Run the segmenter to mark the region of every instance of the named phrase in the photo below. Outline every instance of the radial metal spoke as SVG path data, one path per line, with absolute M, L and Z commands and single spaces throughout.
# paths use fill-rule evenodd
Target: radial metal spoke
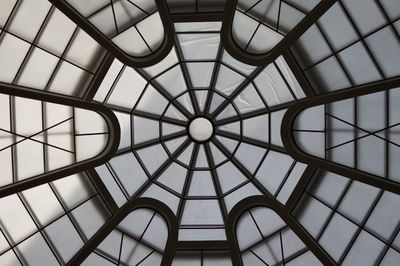
M 131 111 L 132 112 L 119 108 L 118 109 L 114 109 L 128 114 L 133 114 L 133 115 L 141 117 L 152 120 L 159 121 L 172 124 L 177 126 L 181 126 L 186 127 L 187 123 L 186 121 L 179 120 L 177 119 L 164 116 L 161 116 L 161 117 L 155 114 L 147 113 L 149 112 L 135 110 Z
M 107 207 L 111 214 L 113 214 L 117 212 L 119 208 L 107 187 L 102 180 L 95 169 L 94 168 L 86 170 L 85 172 L 86 174 L 93 185 L 98 192 L 103 201 Z
M 190 113 L 180 102 L 176 101 L 170 93 L 161 85 L 154 79 L 149 76 L 143 69 L 136 69 L 137 73 L 139 73 L 148 83 L 152 85 L 154 89 L 160 93 L 163 97 L 169 101 L 171 105 L 172 105 L 182 113 L 186 118 L 190 118 L 194 115 Z
M 236 158 L 231 154 L 227 148 L 223 146 L 223 144 L 216 139 L 213 139 L 213 144 L 218 147 L 221 151 L 226 157 L 230 158 L 230 162 L 252 183 L 255 187 L 265 195 L 270 197 L 273 198 L 273 195 L 261 184 L 245 166 Z
M 204 114 L 209 115 L 209 112 L 215 88 L 216 83 L 218 79 L 218 75 L 220 71 L 221 62 L 224 51 L 221 43 L 218 48 L 217 57 L 217 62 L 215 63 L 209 87 L 209 89 L 206 100 L 204 110 Z
M 216 134 L 227 138 L 239 141 L 265 149 L 273 150 L 273 151 L 281 153 L 287 154 L 286 150 L 282 147 L 266 142 L 242 136 L 237 135 L 233 133 L 224 131 L 222 130 L 217 130 Z
M 186 136 L 186 130 L 178 132 L 172 134 L 164 135 L 158 138 L 150 140 L 133 145 L 132 148 L 134 150 L 138 150 L 152 146 L 159 143 L 168 141 L 181 138 L 182 137 Z
M 182 199 L 179 204 L 178 206 L 177 217 L 179 226 L 181 224 L 183 212 L 185 207 L 186 200 L 187 196 L 188 198 L 189 188 L 191 184 L 193 174 L 193 170 L 195 167 L 197 160 L 197 159 L 199 152 L 200 146 L 199 144 L 195 144 L 192 152 L 191 157 L 189 164 L 189 168 L 192 170 L 187 171 L 187 172 L 182 192 Z
M 83 95 L 83 99 L 87 100 L 88 101 L 92 101 L 105 77 L 115 59 L 111 54 L 107 53 L 104 57 L 100 64 L 100 65 L 95 73 L 95 75 L 91 82 L 86 90 Z
M 188 90 L 189 95 L 195 114 L 198 115 L 200 114 L 200 109 L 194 89 L 190 77 L 189 71 L 184 60 L 184 58 L 183 53 L 179 44 L 178 38 L 175 33 L 175 39 L 174 37 L 175 45 L 175 49 L 178 59 L 180 63 L 180 67 L 183 75 L 185 84 Z
M 225 99 L 214 111 L 210 116 L 213 119 L 219 115 L 238 95 L 246 89 L 248 85 L 250 85 L 252 81 L 257 75 L 263 71 L 265 67 L 263 66 L 264 67 L 259 67 L 254 70 L 232 93 L 227 97 Z
M 297 204 L 300 200 L 306 188 L 315 174 L 316 174 L 317 169 L 315 167 L 308 165 L 294 189 L 287 201 L 285 205 L 285 208 L 291 213 L 294 209 Z
M 223 194 L 221 186 L 218 178 L 218 174 L 216 170 L 215 169 L 215 165 L 214 161 L 209 144 L 208 143 L 204 145 L 205 152 L 208 163 L 211 170 L 210 170 L 213 183 L 217 196 L 219 199 L 218 201 L 220 209 L 222 213 L 222 216 L 224 220 L 224 222 L 226 222 L 226 218 L 228 214 L 228 211 L 225 203 L 223 198 L 222 197 Z

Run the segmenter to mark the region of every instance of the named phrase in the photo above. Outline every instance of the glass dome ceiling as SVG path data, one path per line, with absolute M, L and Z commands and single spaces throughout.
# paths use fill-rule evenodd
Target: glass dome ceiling
M 3 0 L 0 4 L 0 230 L 0 265 L 383 265 L 397 265 L 400 258 L 400 189 L 399 148 L 400 2 L 396 0 L 234 0 L 230 1 L 190 0 L 87 0 Z

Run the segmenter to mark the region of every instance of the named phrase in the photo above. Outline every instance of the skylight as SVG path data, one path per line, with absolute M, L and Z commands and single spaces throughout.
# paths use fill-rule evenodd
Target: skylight
M 399 147 L 400 4 L 399 0 L 248 0 L 216 1 L 202 0 L 111 0 L 3 0 L 0 4 L 0 245 L 0 265 L 396 265 L 400 259 L 399 225 L 400 220 Z

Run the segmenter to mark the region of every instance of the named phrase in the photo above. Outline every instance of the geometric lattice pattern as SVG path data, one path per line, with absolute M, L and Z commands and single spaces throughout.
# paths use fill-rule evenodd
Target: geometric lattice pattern
M 186 241 L 225 240 L 225 218 L 234 205 L 247 195 L 263 193 L 285 202 L 304 170 L 306 165 L 296 163 L 285 153 L 280 139 L 279 126 L 287 104 L 303 97 L 304 94 L 282 56 L 271 65 L 256 68 L 239 62 L 231 57 L 222 47 L 219 37 L 221 24 L 215 22 L 190 24 L 176 23 L 176 40 L 174 49 L 168 57 L 152 68 L 132 69 L 115 60 L 94 99 L 103 102 L 114 111 L 120 122 L 122 134 L 119 150 L 114 158 L 104 166 L 98 168 L 99 175 L 108 185 L 113 187 L 112 193 L 119 205 L 135 197 L 152 197 L 164 202 L 175 212 L 180 224 L 180 239 Z M 211 140 L 205 143 L 199 143 L 193 140 L 188 133 L 190 122 L 197 117 L 204 117 L 210 120 L 215 129 Z M 275 176 L 275 182 L 266 176 L 273 172 Z M 131 180 L 130 173 L 135 173 L 136 183 Z M 281 161 L 281 166 L 274 168 L 273 163 Z M 133 83 L 137 85 L 134 91 L 128 85 Z
M 86 3 L 74 0 L 66 0 L 66 2 L 93 25 L 103 35 L 127 54 L 134 56 L 145 56 L 150 54 L 157 50 L 162 43 L 164 36 L 163 26 L 156 8 L 155 1 L 122 0 L 114 1 L 103 0 L 99 1 L 93 1 Z
M 93 236 L 110 216 L 103 206 L 103 202 L 98 192 L 88 180 L 87 176 L 83 173 L 74 175 L 15 194 L 0 199 L 1 234 L 0 239 L 0 264 L 5 265 L 44 265 L 65 265 L 79 249 L 83 247 L 85 242 Z
M 320 265 L 318 260 L 307 248 L 304 244 L 279 216 L 270 209 L 263 207 L 257 207 L 249 210 L 241 216 L 238 222 L 236 231 L 237 235 L 238 243 L 244 265 L 280 265 L 284 264 L 295 265 Z
M 107 237 L 88 258 L 82 265 L 161 265 L 162 256 L 166 243 L 168 235 L 168 231 L 166 222 L 157 212 L 147 209 L 138 209 L 131 212 Z M 115 245 L 118 241 L 119 245 Z
M 101 115 L 93 111 L 59 104 L 0 94 L 0 110 L 2 117 L 0 125 L 0 159 L 2 166 L 0 186 L 9 186 L 31 178 L 69 166 L 95 157 L 103 151 L 109 138 L 107 123 Z
M 268 52 L 274 48 L 293 28 L 297 26 L 301 21 L 320 1 L 278 1 L 264 0 L 252 1 L 238 0 L 232 25 L 232 32 L 233 38 L 238 46 L 248 53 L 253 54 L 263 54 Z
M 297 209 L 294 213 L 302 225 L 312 236 L 328 253 L 338 265 L 395 265 L 400 257 L 399 240 L 399 207 L 400 199 L 399 195 L 341 176 L 320 170 L 314 176 L 300 201 Z
M 317 94 L 323 94 L 375 81 L 384 80 L 398 76 L 400 72 L 397 63 L 400 59 L 399 48 L 400 35 L 399 22 L 400 13 L 397 1 L 342 1 L 337 2 L 298 39 L 291 48 L 297 58 L 300 66 L 306 77 Z
M 341 0 L 303 1 L 281 0 L 227 1 L 224 10 L 224 1 L 140 0 L 85 1 L 69 0 L 2 0 L 0 4 L 0 237 L 0 265 L 9 265 L 360 265 L 397 265 L 400 258 L 400 170 L 398 162 L 400 157 L 400 89 L 400 5 L 398 0 Z M 206 119 L 212 128 L 209 139 L 198 140 L 189 128 L 196 118 Z
M 399 166 L 395 159 L 399 157 L 399 116 L 400 112 L 398 102 L 400 92 L 398 88 L 384 91 L 312 107 L 301 112 L 295 122 L 294 131 L 297 145 L 309 154 L 322 158 L 384 178 L 390 179 L 399 182 Z

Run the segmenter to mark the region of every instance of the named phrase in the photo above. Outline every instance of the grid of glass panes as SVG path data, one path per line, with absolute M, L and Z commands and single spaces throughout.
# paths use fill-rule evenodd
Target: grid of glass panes
M 0 82 L 22 86 L 57 93 L 76 96 L 80 96 L 85 90 L 93 77 L 104 51 L 94 40 L 46 0 L 3 0 L 1 4 L 0 21 L 0 62 Z
M 400 214 L 399 210 L 400 196 L 348 178 L 324 171 L 319 171 L 315 175 L 296 208 L 294 214 L 302 225 L 338 264 L 343 265 L 395 265 L 400 257 L 399 231 L 400 227 Z
M 166 0 L 170 14 L 195 13 L 199 14 L 204 13 L 210 12 L 211 13 L 216 12 L 214 13 L 221 12 L 221 14 L 224 10 L 226 0 Z
M 234 15 L 232 26 L 232 36 L 237 45 L 245 51 L 251 54 L 259 54 L 266 53 L 274 48 L 294 27 L 298 25 L 301 21 L 320 1 L 296 0 L 254 0 L 250 1 L 244 0 L 238 0 Z
M 149 68 L 135 69 L 125 66 L 117 60 L 113 62 L 94 99 L 112 108 L 120 122 L 122 134 L 119 150 L 114 158 L 96 169 L 120 207 L 132 197 L 146 196 L 155 198 L 167 204 L 176 214 L 180 223 L 180 240 L 225 240 L 224 221 L 227 214 L 236 203 L 249 195 L 267 194 L 285 203 L 306 167 L 291 159 L 284 150 L 280 136 L 280 123 L 287 106 L 305 95 L 282 57 L 269 66 L 256 68 L 242 63 L 234 59 L 223 49 L 219 38 L 221 22 L 202 23 L 176 23 L 176 46 L 163 61 Z M 206 144 L 194 143 L 188 138 L 186 128 L 190 120 L 198 115 L 208 117 L 216 127 L 216 136 Z
M 286 224 L 275 212 L 268 208 L 264 207 L 257 207 L 250 209 L 243 214 L 238 221 L 236 229 L 236 235 L 238 244 L 241 254 L 242 263 L 246 266 L 255 265 L 322 265 L 319 261 L 301 240 Z
M 94 233 L 101 227 L 109 215 L 98 193 L 92 186 L 84 173 L 80 173 L 9 196 L 0 199 L 0 265 L 65 265 Z
M 0 94 L 0 164 L 2 168 L 0 187 L 18 183 L 23 180 L 42 175 L 98 156 L 106 146 L 109 140 L 108 127 L 106 122 L 102 116 L 94 111 L 20 97 Z
M 296 43 L 292 48 L 306 76 L 318 94 L 322 94 L 341 89 L 398 76 L 400 72 L 398 65 L 400 58 L 400 6 L 397 1 L 389 0 L 340 0 L 329 9 Z
M 158 213 L 152 210 L 146 209 L 136 209 L 129 214 L 101 243 L 96 249 L 82 264 L 87 266 L 98 265 L 160 265 L 163 253 L 166 246 L 168 235 L 168 227 L 163 217 Z
M 274 80 L 272 72 L 265 75 L 273 88 L 280 82 L 285 89 L 263 91 L 263 86 L 257 86 L 257 82 L 245 82 L 261 76 L 261 68 L 255 70 L 234 60 L 217 43 L 216 56 L 205 60 L 186 57 L 182 37 L 198 30 L 184 28 L 177 36 L 177 45 L 166 61 L 145 70 L 133 70 L 115 61 L 99 92 L 98 100 L 114 108 L 122 123 L 123 136 L 118 156 L 108 163 L 98 169 L 115 199 L 122 205 L 129 197 L 146 194 L 167 202 L 174 211 L 179 209 L 183 220 L 185 209 L 190 205 L 182 201 L 215 201 L 229 209 L 228 197 L 241 190 L 238 197 L 232 199 L 231 205 L 247 195 L 243 192 L 248 183 L 242 183 L 224 193 L 218 191 L 205 199 L 190 195 L 195 173 L 209 173 L 208 188 L 214 188 L 215 181 L 229 172 L 218 173 L 217 169 L 229 162 L 246 178 L 257 174 L 251 163 L 240 168 L 239 147 L 264 148 L 261 161 L 255 168 L 261 169 L 269 157 L 272 167 L 268 169 L 268 176 L 279 165 L 283 178 L 265 180 L 261 187 L 284 203 L 279 197 L 284 190 L 287 196 L 295 185 L 305 166 L 294 161 L 282 150 L 279 136 L 280 120 L 287 106 L 280 106 L 301 97 L 295 79 L 290 78 L 291 73 L 280 66 L 278 60 L 273 65 L 280 77 Z M 396 0 L 367 1 L 361 0 L 339 1 L 318 23 L 307 32 L 293 49 L 304 71 L 316 90 L 320 93 L 398 76 L 400 12 Z M 96 43 L 44 0 L 3 0 L 0 15 L 0 37 L 1 81 L 71 95 L 79 95 L 95 71 L 94 60 L 102 51 Z M 398 196 L 340 176 L 320 172 L 305 193 L 295 213 L 303 225 L 336 261 L 346 264 L 395 263 L 399 260 L 398 234 L 399 228 Z M 96 193 L 77 203 L 69 204 L 55 184 L 63 182 L 63 190 L 73 183 L 70 177 L 1 199 L 1 264 L 19 263 L 36 263 L 38 259 L 62 263 L 67 261 L 101 225 L 106 214 Z M 213 100 L 216 105 L 213 115 L 218 123 L 219 139 L 205 146 L 190 143 L 183 132 L 189 118 L 199 109 L 210 110 Z M 251 135 L 247 139 L 245 121 L 259 116 L 266 117 L 268 138 Z M 218 78 L 224 66 L 228 68 L 226 77 L 243 76 L 244 80 L 238 87 L 217 89 Z M 184 87 L 174 95 L 166 87 L 153 84 L 176 79 L 167 77 L 172 69 L 182 76 Z M 160 177 L 173 165 L 184 170 L 182 188 L 176 189 L 176 180 L 160 182 Z M 262 107 L 254 113 L 245 111 L 249 102 L 243 103 L 244 91 L 253 91 Z M 146 133 L 153 134 L 150 140 L 131 128 L 139 120 L 139 125 L 150 125 L 146 119 L 156 121 Z M 128 86 L 116 88 L 123 77 L 144 85 L 139 93 Z M 153 165 L 143 163 L 142 158 L 162 154 Z M 72 185 L 69 199 L 79 201 L 75 194 L 85 195 Z M 148 102 L 154 95 L 164 104 L 161 109 Z M 44 205 L 64 210 L 65 216 L 45 210 Z M 71 239 L 60 239 L 59 231 L 68 231 Z M 222 126 L 239 121 L 239 126 L 223 130 Z M 94 199 L 98 200 L 82 211 L 77 209 Z M 213 46 L 208 37 L 200 41 L 206 46 Z M 132 180 L 132 172 L 137 173 L 143 182 Z M 146 153 L 142 151 L 154 145 L 160 147 Z M 215 29 L 210 31 L 197 34 L 217 34 Z M 137 93 L 137 98 L 121 97 Z M 248 193 L 252 195 L 260 192 L 258 188 Z M 68 31 L 57 29 L 61 23 Z M 86 221 L 88 212 L 94 220 Z M 59 32 L 68 33 L 53 39 Z M 188 57 L 197 54 L 189 49 Z M 207 72 L 207 66 L 213 66 L 213 71 Z M 37 12 L 24 12 L 34 7 Z M 248 134 L 259 132 L 250 128 Z M 201 183 L 195 187 L 203 192 Z M 213 87 L 209 92 L 206 88 L 207 84 Z M 194 51 L 202 45 L 194 44 Z M 188 38 L 188 47 L 194 42 Z M 214 162 L 223 157 L 219 165 Z M 24 26 L 26 19 L 31 27 Z M 333 16 L 336 23 L 329 23 Z M 184 150 L 189 155 L 184 159 Z M 263 92 L 274 96 L 266 97 Z M 83 175 L 76 179 L 82 181 Z M 119 90 L 124 93 L 114 94 Z M 140 187 L 129 187 L 133 184 Z
M 176 251 L 172 264 L 172 266 L 216 266 L 214 265 L 223 266 L 231 266 L 232 264 L 230 255 L 228 251 L 221 251 L 199 250 L 194 251 Z
M 124 0 L 112 1 L 106 0 L 92 1 L 64 0 L 90 23 L 96 27 L 103 35 L 127 54 L 135 56 L 143 56 L 151 54 L 159 48 L 164 39 L 164 29 L 154 0 Z
M 400 89 L 396 88 L 353 98 L 338 101 L 304 110 L 296 117 L 294 131 L 296 142 L 301 149 L 309 154 L 377 176 L 399 182 L 400 178 L 400 170 L 398 162 L 400 155 L 399 133 L 400 113 Z

